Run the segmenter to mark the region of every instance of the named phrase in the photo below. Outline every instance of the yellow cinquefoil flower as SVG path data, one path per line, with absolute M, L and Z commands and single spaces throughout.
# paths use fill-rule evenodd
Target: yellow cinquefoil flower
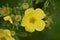
M 10 9 L 7 7 L 3 6 L 1 11 L 1 15 L 5 16 L 9 14 L 10 14 Z
M 15 40 L 11 35 L 11 31 L 7 29 L 3 30 L 4 29 L 0 29 L 0 40 Z
M 42 9 L 38 8 L 35 10 L 32 8 L 30 8 L 26 10 L 25 13 L 25 14 L 22 20 L 21 25 L 24 26 L 26 31 L 30 32 L 34 32 L 35 30 L 40 31 L 41 31 L 45 28 L 46 24 L 45 23 L 42 19 L 46 17 L 46 15 Z
M 3 18 L 5 21 L 9 21 L 12 25 L 13 24 L 13 20 L 12 20 L 11 16 L 6 16 Z

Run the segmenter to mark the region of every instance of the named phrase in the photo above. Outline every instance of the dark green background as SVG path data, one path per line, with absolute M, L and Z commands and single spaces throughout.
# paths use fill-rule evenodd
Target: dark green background
M 44 31 L 40 32 L 34 32 L 32 35 L 32 36 L 21 38 L 21 40 L 60 40 L 60 0 L 55 0 L 55 9 L 53 10 L 52 11 L 53 7 L 52 9 L 50 5 L 50 9 L 49 7 L 48 10 L 50 13 L 48 14 L 54 14 L 54 17 L 52 17 L 53 19 L 54 24 L 51 26 L 51 29 L 46 28 Z M 9 3 L 10 7 L 16 6 L 19 1 L 20 0 L 0 0 L 0 7 L 4 5 L 6 6 L 6 3 Z M 53 1 L 54 0 L 52 0 L 52 1 Z M 52 2 L 52 4 L 53 4 L 53 3 Z

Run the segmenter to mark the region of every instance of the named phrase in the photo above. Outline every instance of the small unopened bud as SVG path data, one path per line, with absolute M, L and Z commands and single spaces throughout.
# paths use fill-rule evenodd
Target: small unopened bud
M 27 3 L 23 3 L 22 5 L 23 9 L 28 9 L 29 8 L 29 4 Z

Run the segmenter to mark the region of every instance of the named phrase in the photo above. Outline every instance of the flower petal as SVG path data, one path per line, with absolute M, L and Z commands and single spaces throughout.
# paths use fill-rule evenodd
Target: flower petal
M 32 8 L 30 8 L 25 11 L 25 15 L 28 15 L 32 13 L 33 11 L 34 13 L 34 9 Z
M 6 40 L 16 40 L 11 36 L 6 36 Z
M 5 29 L 4 32 L 5 34 L 11 36 L 11 31 L 7 29 Z
M 6 21 L 9 21 L 12 25 L 13 23 L 11 16 L 5 16 L 3 19 Z
M 35 30 L 35 28 L 33 26 L 29 25 L 25 27 L 25 30 L 29 32 L 34 32 Z
M 25 27 L 25 30 L 29 32 L 34 32 L 35 31 L 34 24 L 33 26 L 30 22 L 30 17 L 32 16 L 26 16 L 26 14 L 22 20 L 21 25 L 21 26 Z
M 46 25 L 44 21 L 42 20 L 40 20 L 36 25 L 36 30 L 38 31 L 42 31 L 44 29 Z
M 11 34 L 10 30 L 6 29 L 5 30 L 1 29 L 0 30 L 0 40 L 15 40 L 11 35 Z
M 38 8 L 35 10 L 35 15 L 39 18 L 37 19 L 42 19 L 46 17 L 46 15 L 42 9 Z
M 24 16 L 21 23 L 21 26 L 25 27 L 28 23 L 29 19 L 28 16 Z

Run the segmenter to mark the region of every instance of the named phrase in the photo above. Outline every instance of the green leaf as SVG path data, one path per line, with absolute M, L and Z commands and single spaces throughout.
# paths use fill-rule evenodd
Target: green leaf
M 44 4 L 44 8 L 48 7 L 49 5 L 49 1 L 47 0 Z
M 35 4 L 39 4 L 37 3 L 42 2 L 45 0 L 36 0 Z

